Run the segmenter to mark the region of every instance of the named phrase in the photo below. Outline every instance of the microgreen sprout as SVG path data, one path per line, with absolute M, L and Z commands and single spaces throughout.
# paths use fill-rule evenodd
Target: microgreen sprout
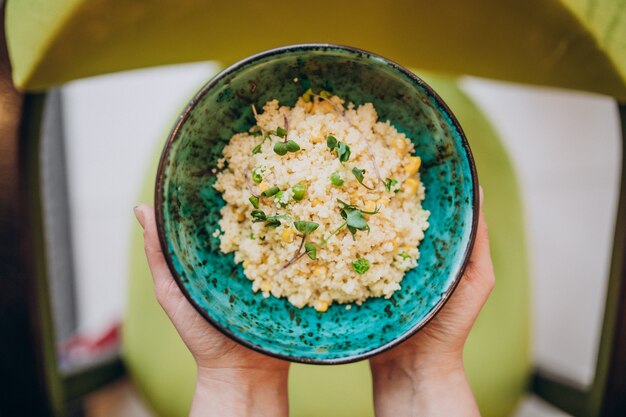
M 307 237 L 315 231 L 319 227 L 318 223 L 310 221 L 294 221 L 293 224 L 295 229 L 303 235 L 299 246 L 291 260 L 284 264 L 278 272 L 279 272 L 287 268 L 305 256 L 309 256 L 312 260 L 316 259 L 317 249 L 314 244 L 310 242 L 306 242 Z M 302 250 L 304 246 L 304 251 Z
M 319 227 L 319 224 L 315 222 L 307 221 L 295 221 L 294 224 L 295 229 L 305 235 L 311 234 L 313 232 Z
M 380 211 L 380 207 L 377 205 L 374 211 L 368 211 L 360 209 L 353 205 L 346 203 L 339 199 L 338 200 L 341 208 L 340 213 L 345 222 L 345 226 L 348 228 L 354 240 L 357 231 L 365 231 L 369 232 L 370 228 L 363 214 L 368 214 L 372 215 L 376 214 Z
M 330 135 L 328 136 L 327 137 L 327 146 L 331 151 L 335 149 L 337 146 L 338 142 L 336 138 L 334 136 Z
M 265 226 L 275 228 L 281 225 L 281 220 L 289 219 L 289 216 L 284 215 L 280 215 L 268 216 L 261 210 L 256 209 L 251 212 L 252 220 L 253 223 L 261 222 L 265 222 Z
M 251 213 L 253 223 L 265 221 L 267 218 L 266 214 L 261 210 L 253 210 Z
M 284 120 L 285 128 L 278 127 L 274 133 L 278 137 L 283 139 L 283 142 L 279 141 L 275 143 L 273 149 L 276 154 L 283 156 L 288 152 L 296 152 L 300 150 L 300 147 L 295 141 L 287 139 L 289 127 L 288 119 L 284 115 Z
M 280 156 L 284 156 L 288 151 L 287 148 L 286 143 L 279 141 L 275 143 L 273 148 L 274 152 Z
M 305 250 L 308 257 L 313 260 L 316 260 L 317 250 L 317 249 L 316 245 L 310 242 L 306 242 L 304 246 L 305 246 Z
M 276 154 L 283 156 L 288 152 L 296 152 L 300 150 L 300 146 L 296 142 L 292 140 L 288 140 L 284 141 L 279 141 L 275 143 L 273 149 Z
M 402 259 L 406 260 L 407 259 L 411 257 L 408 253 L 404 252 L 399 253 L 399 256 L 403 258 Z
M 396 179 L 392 178 L 387 178 L 385 182 L 385 188 L 388 192 L 392 192 L 396 193 L 400 190 L 399 189 L 397 186 L 398 185 L 398 181 Z
M 374 190 L 375 188 L 370 187 L 365 184 L 364 183 L 364 174 L 367 172 L 363 169 L 360 169 L 356 167 L 355 166 L 352 170 L 353 175 L 354 175 L 357 180 L 361 185 L 369 190 Z
M 284 116 L 285 127 L 278 127 L 273 131 L 265 131 L 257 126 L 258 130 L 255 130 L 250 133 L 253 136 L 262 136 L 261 142 L 254 146 L 252 150 L 252 154 L 258 154 L 262 152 L 262 147 L 266 140 L 271 140 L 271 136 L 276 136 L 284 140 L 275 143 L 273 148 L 274 152 L 281 156 L 285 155 L 288 152 L 296 152 L 300 150 L 300 146 L 295 141 L 287 139 L 289 127 L 287 118 Z M 252 108 L 255 119 L 258 119 L 258 114 L 254 105 L 252 105 Z
M 337 146 L 337 152 L 340 162 L 344 162 L 348 161 L 351 152 L 349 146 L 343 142 L 340 141 Z
M 262 144 L 265 141 L 265 137 L 262 142 L 256 145 L 252 150 L 252 154 L 257 154 L 261 153 L 262 149 L 261 150 Z
M 338 187 L 342 186 L 344 183 L 344 181 L 342 177 L 340 172 L 336 171 L 332 173 L 330 177 L 330 180 L 333 186 Z
M 360 275 L 364 274 L 370 267 L 370 263 L 367 259 L 363 258 L 359 258 L 352 262 L 352 269 L 357 273 Z
M 340 162 L 344 162 L 348 161 L 349 157 L 350 157 L 351 151 L 349 146 L 343 142 L 339 141 L 333 136 L 329 135 L 327 138 L 327 146 L 331 152 L 336 152 Z

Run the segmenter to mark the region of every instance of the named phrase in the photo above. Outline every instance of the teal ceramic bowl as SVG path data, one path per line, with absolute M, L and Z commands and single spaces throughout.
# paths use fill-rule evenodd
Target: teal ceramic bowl
M 155 204 L 160 241 L 170 268 L 181 289 L 198 311 L 219 330 L 239 343 L 261 352 L 291 361 L 326 364 L 351 362 L 369 357 L 400 343 L 421 329 L 440 309 L 452 294 L 466 265 L 474 240 L 478 216 L 477 175 L 468 143 L 454 115 L 441 99 L 426 83 L 404 68 L 375 54 L 349 47 L 325 44 L 305 44 L 275 49 L 248 58 L 224 70 L 205 85 L 182 112 L 166 143 L 157 173 Z M 213 237 L 224 201 L 213 187 L 215 177 L 212 170 L 224 147 L 234 133 L 248 130 L 254 123 L 251 105 L 261 108 L 265 102 L 276 98 L 283 104 L 292 105 L 309 87 L 328 90 L 357 105 L 372 101 L 382 121 L 387 120 L 413 140 L 417 153 L 422 159 L 421 178 L 427 190 L 423 206 L 430 211 L 430 225 L 420 246 L 421 255 L 418 266 L 406 274 L 398 291 L 389 299 L 375 298 L 347 311 L 343 305 L 333 305 L 323 314 L 311 308 L 296 309 L 286 299 L 268 298 L 253 292 L 240 264 L 234 264 L 233 255 L 220 253 L 218 239 Z

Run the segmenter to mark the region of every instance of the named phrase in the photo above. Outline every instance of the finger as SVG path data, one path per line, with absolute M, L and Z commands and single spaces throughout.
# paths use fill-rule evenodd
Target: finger
M 488 228 L 482 207 L 484 199 L 483 191 L 481 186 L 480 191 L 480 207 L 479 214 L 476 237 L 472 252 L 469 261 L 466 274 L 468 279 L 484 284 L 486 288 L 490 291 L 494 284 L 494 277 L 493 268 L 490 250 L 490 244 L 488 232 Z
M 140 205 L 134 209 L 137 218 L 144 230 L 144 248 L 153 280 L 156 289 L 167 286 L 173 279 L 170 271 L 162 251 L 158 237 L 154 212 L 151 206 L 145 205 Z

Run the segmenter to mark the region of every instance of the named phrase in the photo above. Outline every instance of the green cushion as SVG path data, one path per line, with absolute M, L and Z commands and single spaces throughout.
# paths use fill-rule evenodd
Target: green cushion
M 513 81 L 588 90 L 626 98 L 626 49 L 622 40 L 626 35 L 626 19 L 620 19 L 626 4 L 612 0 L 523 0 L 497 1 L 490 0 L 408 1 L 397 2 L 369 1 L 364 8 L 361 1 L 318 0 L 313 4 L 288 0 L 276 0 L 271 2 L 148 0 L 8 0 L 6 11 L 7 38 L 16 86 L 26 89 L 42 89 L 81 77 L 149 66 L 210 59 L 231 62 L 268 48 L 300 42 L 333 42 L 363 47 L 398 61 L 403 65 L 450 73 L 464 73 Z
M 474 104 L 459 89 L 453 79 L 430 76 L 426 79 L 441 95 L 458 117 L 467 135 L 477 163 L 479 178 L 486 195 L 485 209 L 490 229 L 492 252 L 497 278 L 497 286 L 472 332 L 466 350 L 465 359 L 470 381 L 484 417 L 503 417 L 511 415 L 525 390 L 529 369 L 529 290 L 527 261 L 519 190 L 511 164 L 495 132 Z M 182 417 L 187 415 L 193 389 L 195 369 L 190 355 L 155 300 L 150 276 L 143 253 L 139 228 L 135 228 L 132 238 L 128 308 L 123 334 L 124 355 L 131 377 L 148 404 L 160 417 Z M 370 375 L 367 362 L 330 367 L 293 364 L 290 377 L 290 392 L 291 414 L 298 417 L 364 417 L 373 416 Z M 156 158 L 140 201 L 152 202 Z

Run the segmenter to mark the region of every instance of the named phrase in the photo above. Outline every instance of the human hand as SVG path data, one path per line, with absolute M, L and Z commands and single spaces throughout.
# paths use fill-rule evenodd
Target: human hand
M 487 225 L 482 210 L 483 192 L 480 188 L 480 211 L 475 244 L 465 271 L 453 295 L 432 321 L 415 335 L 400 345 L 371 359 L 370 363 L 374 380 L 376 409 L 378 417 L 389 415 L 399 416 L 411 414 L 406 410 L 416 409 L 418 404 L 408 405 L 405 396 L 412 395 L 413 403 L 418 403 L 423 416 L 446 415 L 480 415 L 466 380 L 463 365 L 463 349 L 469 333 L 489 295 L 495 286 L 495 277 L 491 260 Z M 447 409 L 442 403 L 455 408 Z M 445 397 L 449 400 L 441 402 Z
M 154 283 L 156 298 L 171 321 L 195 360 L 198 371 L 196 390 L 191 416 L 212 415 L 223 415 L 236 416 L 259 415 L 278 416 L 287 415 L 287 381 L 289 362 L 276 359 L 251 350 L 233 341 L 218 331 L 198 313 L 185 297 L 172 276 L 161 249 L 157 233 L 154 210 L 145 204 L 134 208 L 136 217 L 144 230 L 144 248 Z

